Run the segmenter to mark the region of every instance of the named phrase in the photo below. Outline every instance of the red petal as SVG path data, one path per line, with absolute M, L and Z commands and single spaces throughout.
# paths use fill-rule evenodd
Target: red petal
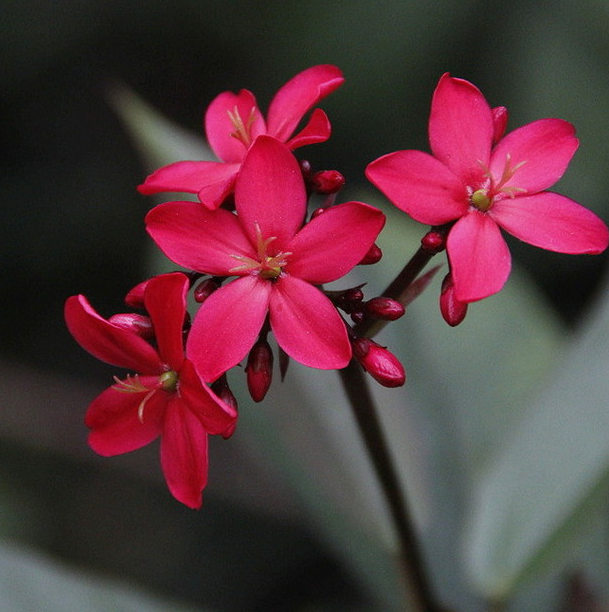
M 188 278 L 182 272 L 157 276 L 148 282 L 145 292 L 145 306 L 152 320 L 158 349 L 161 360 L 175 371 L 179 371 L 184 360 L 183 336 L 182 332 L 186 307 L 186 298 L 189 286 Z
M 331 126 L 328 118 L 324 111 L 317 108 L 313 112 L 306 126 L 295 136 L 286 143 L 289 149 L 292 150 L 307 145 L 326 141 L 331 136 Z
M 303 178 L 298 162 L 288 148 L 277 140 L 268 136 L 260 136 L 250 149 L 239 173 L 235 189 L 236 207 L 243 226 L 253 245 L 257 244 L 258 237 L 256 227 L 260 229 L 263 239 L 275 237 L 272 248 L 282 250 L 285 245 L 300 228 L 303 222 L 307 204 L 307 197 Z
M 174 396 L 167 408 L 164 423 L 161 444 L 161 465 L 169 490 L 176 499 L 191 508 L 196 509 L 200 508 L 202 504 L 202 492 L 207 482 L 208 462 L 208 436 L 198 418 L 189 410 L 181 399 Z
M 253 249 L 237 217 L 223 208 L 210 212 L 195 202 L 169 202 L 157 206 L 150 211 L 146 217 L 147 230 L 162 251 L 174 262 L 187 268 L 208 274 L 225 276 L 233 274 L 232 269 L 238 266 L 240 262 L 234 256 L 256 257 L 256 253 Z
M 91 430 L 88 441 L 93 450 L 102 456 L 112 456 L 133 451 L 148 444 L 158 437 L 161 432 L 163 418 L 169 394 L 161 390 L 155 392 L 146 401 L 143 408 L 141 421 L 139 408 L 142 401 L 146 398 L 147 392 L 133 393 L 119 391 L 112 386 L 100 394 L 91 404 L 86 414 L 85 423 Z M 153 387 L 158 381 L 158 377 L 139 377 L 140 382 L 145 386 Z
M 330 65 L 319 65 L 310 68 L 298 74 L 280 88 L 271 102 L 267 116 L 267 133 L 275 137 L 283 142 L 287 141 L 306 112 L 321 100 L 343 84 L 344 80 L 342 73 L 337 67 Z
M 225 162 L 241 162 L 245 156 L 248 146 L 235 137 L 230 135 L 236 131 L 236 126 L 232 122 L 230 113 L 234 115 L 235 108 L 246 129 L 253 111 L 253 120 L 249 129 L 252 143 L 256 136 L 266 133 L 266 129 L 264 119 L 257 106 L 255 97 L 250 91 L 243 89 L 239 93 L 225 92 L 217 96 L 210 104 L 205 115 L 205 129 L 208 141 L 215 154 Z
M 474 210 L 454 224 L 448 235 L 447 248 L 455 290 L 455 297 L 462 302 L 470 302 L 482 299 L 500 291 L 508 278 L 511 267 L 511 257 L 507 246 L 495 221 L 486 214 Z
M 206 432 L 213 434 L 223 434 L 229 427 L 233 427 L 237 418 L 237 412 L 235 408 L 224 402 L 208 387 L 203 383 L 195 369 L 194 365 L 189 360 L 185 360 L 180 372 L 179 385 L 179 395 L 187 405 L 194 415 L 198 417 Z
M 272 329 L 278 343 L 287 354 L 304 365 L 321 369 L 339 369 L 347 366 L 351 358 L 351 347 L 349 342 L 345 324 L 335 308 L 326 296 L 313 285 L 292 276 L 287 275 L 279 278 L 273 287 L 270 303 L 270 320 Z
M 503 186 L 524 189 L 530 194 L 542 191 L 555 184 L 564 173 L 579 144 L 574 128 L 570 123 L 559 119 L 542 119 L 516 129 L 501 140 L 492 152 L 490 170 L 496 182 L 502 178 L 509 154 L 509 169 L 523 163 L 514 173 L 512 178 L 506 182 Z
M 468 209 L 468 197 L 465 184 L 442 163 L 429 154 L 419 151 L 408 150 L 391 153 L 372 162 L 366 169 L 366 176 L 375 186 L 383 192 L 392 203 L 419 222 L 432 225 L 440 225 L 462 216 Z
M 557 252 L 573 254 L 599 254 L 608 247 L 608 230 L 604 222 L 592 212 L 570 199 L 561 195 L 549 192 L 544 192 L 535 195 L 504 199 L 495 203 L 488 213 L 501 227 L 521 240 L 538 247 Z
M 241 164 L 205 161 L 181 161 L 162 167 L 147 177 L 144 183 L 138 187 L 138 191 L 145 195 L 149 195 L 164 192 L 178 192 L 198 194 L 202 202 L 210 209 L 217 208 L 228 194 L 233 190 L 234 181 Z
M 116 366 L 135 372 L 147 374 L 158 374 L 162 372 L 162 364 L 156 350 L 136 333 L 110 323 L 101 317 L 91 306 L 87 299 L 83 295 L 69 297 L 66 302 L 64 314 L 68 329 L 77 342 L 87 351 L 99 359 Z
M 187 356 L 194 364 L 200 376 L 207 382 L 211 382 L 242 360 L 253 345 L 265 320 L 272 285 L 270 281 L 261 280 L 256 276 L 244 276 L 222 287 L 212 294 L 201 306 L 196 316 L 187 341 L 186 352 Z
M 329 208 L 309 222 L 286 246 L 286 250 L 292 253 L 284 272 L 315 284 L 319 284 L 336 280 L 346 274 L 362 260 L 376 239 L 385 222 L 385 215 L 379 210 L 366 204 L 355 202 L 349 202 Z
M 476 184 L 482 181 L 484 171 L 483 167 L 488 165 L 494 131 L 492 111 L 482 94 L 472 83 L 465 80 L 451 77 L 446 73 L 441 78 L 433 96 L 429 126 L 430 145 L 434 155 L 447 166 L 466 184 Z

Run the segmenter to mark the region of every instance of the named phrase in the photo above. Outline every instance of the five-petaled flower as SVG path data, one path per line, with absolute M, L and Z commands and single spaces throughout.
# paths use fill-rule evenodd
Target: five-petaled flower
M 396 206 L 421 223 L 439 225 L 455 222 L 448 235 L 447 248 L 456 298 L 465 303 L 479 300 L 500 291 L 509 275 L 511 263 L 509 250 L 500 232 L 500 227 L 523 241 L 548 250 L 573 254 L 598 254 L 607 247 L 609 234 L 606 225 L 595 214 L 568 198 L 545 190 L 560 179 L 578 146 L 572 125 L 560 119 L 542 119 L 523 126 L 503 137 L 507 116 L 504 108 L 491 109 L 481 92 L 471 83 L 445 74 L 441 78 L 433 96 L 429 126 L 430 147 L 433 155 L 413 150 L 394 152 L 377 159 L 368 166 L 366 175 Z
M 205 130 L 210 147 L 221 161 L 180 161 L 161 168 L 149 176 L 138 189 L 146 195 L 162 192 L 181 192 L 198 194 L 200 201 L 211 210 L 217 208 L 234 189 L 235 181 L 244 158 L 257 136 L 267 134 L 285 143 L 292 150 L 305 145 L 327 141 L 331 130 L 327 115 L 320 109 L 315 109 L 305 127 L 295 135 L 293 134 L 304 115 L 317 103 L 341 85 L 344 81 L 341 71 L 333 65 L 317 65 L 298 74 L 280 88 L 271 102 L 266 121 L 258 108 L 255 97 L 250 91 L 243 89 L 237 94 L 226 92 L 219 95 L 212 101 L 205 114 Z
M 248 152 L 237 180 L 235 191 L 236 215 L 221 208 L 211 212 L 195 202 L 168 202 L 155 207 L 146 216 L 147 230 L 164 253 L 177 264 L 196 271 L 222 277 L 238 276 L 207 297 L 197 314 L 187 341 L 187 354 L 204 378 L 211 381 L 243 359 L 255 343 L 269 313 L 270 325 L 278 343 L 288 355 L 308 366 L 324 369 L 344 368 L 351 358 L 351 348 L 344 322 L 328 298 L 315 286 L 339 279 L 359 263 L 375 241 L 384 224 L 385 217 L 377 208 L 358 202 L 350 202 L 331 207 L 303 226 L 307 204 L 307 193 L 298 163 L 286 145 L 269 136 L 259 136 Z
M 191 508 L 200 508 L 202 501 L 202 493 L 207 481 L 207 434 L 229 434 L 234 428 L 237 415 L 233 408 L 219 399 L 200 377 L 191 361 L 185 358 L 182 332 L 185 314 L 188 279 L 181 272 L 154 277 L 146 285 L 144 303 L 153 324 L 156 348 L 147 342 L 137 333 L 102 318 L 82 295 L 69 297 L 65 306 L 65 318 L 70 332 L 82 347 L 97 358 L 135 373 L 122 380 L 115 377 L 116 384 L 103 391 L 92 403 L 87 412 L 85 421 L 90 430 L 89 445 L 101 455 L 110 456 L 124 453 L 143 447 L 161 435 L 161 464 L 168 487 L 175 498 Z

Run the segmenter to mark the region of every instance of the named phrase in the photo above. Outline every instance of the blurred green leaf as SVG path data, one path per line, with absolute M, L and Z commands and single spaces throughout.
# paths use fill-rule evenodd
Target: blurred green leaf
M 606 492 L 609 455 L 607 436 L 609 429 L 609 376 L 609 300 L 604 299 L 586 325 L 572 341 L 569 351 L 538 399 L 530 403 L 518 427 L 506 436 L 504 442 L 475 489 L 469 524 L 467 543 L 469 570 L 478 589 L 488 597 L 504 598 L 521 580 L 547 566 L 555 565 L 564 559 L 574 536 L 590 527 L 596 500 Z M 608 296 L 606 287 L 602 294 Z
M 35 610 L 43 610 L 47 612 L 147 612 L 163 612 L 169 609 L 176 612 L 194 612 L 196 608 L 179 606 L 174 602 L 162 601 L 119 583 L 92 577 L 81 571 L 74 571 L 38 554 L 20 549 L 13 545 L 3 542 L 0 546 L 0 609 L 12 612 L 31 612 Z

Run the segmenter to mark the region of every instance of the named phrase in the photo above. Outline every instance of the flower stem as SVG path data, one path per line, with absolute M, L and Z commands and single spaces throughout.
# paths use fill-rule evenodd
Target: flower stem
M 400 486 L 398 476 L 391 459 L 389 451 L 363 371 L 353 359 L 347 367 L 339 371 L 344 388 L 352 407 L 357 423 L 385 496 L 400 546 L 400 567 L 411 604 L 407 609 L 413 612 L 442 612 L 442 608 L 435 602 L 426 574 L 422 554 L 419 546 L 414 524 Z

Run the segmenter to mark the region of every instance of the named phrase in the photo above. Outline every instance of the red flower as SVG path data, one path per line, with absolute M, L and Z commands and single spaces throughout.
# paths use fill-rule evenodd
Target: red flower
M 279 344 L 287 354 L 306 365 L 323 369 L 345 368 L 351 357 L 351 349 L 344 322 L 330 301 L 315 285 L 337 280 L 356 266 L 370 248 L 384 224 L 384 215 L 378 210 L 363 203 L 351 202 L 328 208 L 301 229 L 306 212 L 307 196 L 299 165 L 287 147 L 272 137 L 260 136 L 249 150 L 236 183 L 235 198 L 237 215 L 222 209 L 210 211 L 193 202 L 171 202 L 159 205 L 150 211 L 146 218 L 148 232 L 167 256 L 175 262 L 190 269 L 215 276 L 235 276 L 239 277 L 212 293 L 202 305 L 193 323 L 187 343 L 187 353 L 206 380 L 212 380 L 241 361 L 253 346 L 269 312 L 271 327 Z
M 208 141 L 213 151 L 222 162 L 200 161 L 181 161 L 161 168 L 149 176 L 138 189 L 141 193 L 146 195 L 169 191 L 195 193 L 207 208 L 216 209 L 233 190 L 237 175 L 247 152 L 258 135 L 267 134 L 287 144 L 291 150 L 306 145 L 325 141 L 329 138 L 331 128 L 326 114 L 320 109 L 314 110 L 306 126 L 297 135 L 291 136 L 306 112 L 341 85 L 345 81 L 339 69 L 330 65 L 318 65 L 297 74 L 278 91 L 270 105 L 266 122 L 257 105 L 255 97 L 250 91 L 243 89 L 237 94 L 225 92 L 216 97 L 208 107 L 205 117 L 205 129 Z
M 161 435 L 161 463 L 167 484 L 174 497 L 191 508 L 200 508 L 202 501 L 202 492 L 207 480 L 207 434 L 223 434 L 233 426 L 237 416 L 234 409 L 220 400 L 203 381 L 190 361 L 184 355 L 182 332 L 186 307 L 188 280 L 183 274 L 175 273 L 152 278 L 145 288 L 144 303 L 153 324 L 157 348 L 145 341 L 137 332 L 103 319 L 82 295 L 69 297 L 65 306 L 65 318 L 71 334 L 83 348 L 101 360 L 137 373 L 120 380 L 100 394 L 89 407 L 85 421 L 90 430 L 89 444 L 99 455 L 110 456 L 125 453 L 143 447 Z
M 413 150 L 395 152 L 377 159 L 368 166 L 366 175 L 395 205 L 421 223 L 440 225 L 456 221 L 448 234 L 447 247 L 456 301 L 465 303 L 482 299 L 501 290 L 510 272 L 511 262 L 509 250 L 500 232 L 502 228 L 523 241 L 553 251 L 575 254 L 598 254 L 607 247 L 609 236 L 607 227 L 595 214 L 568 198 L 545 190 L 559 180 L 578 146 L 572 125 L 560 119 L 542 119 L 526 125 L 503 137 L 507 116 L 504 108 L 491 109 L 481 92 L 470 82 L 444 74 L 440 80 L 433 97 L 429 127 L 430 144 L 433 155 Z

